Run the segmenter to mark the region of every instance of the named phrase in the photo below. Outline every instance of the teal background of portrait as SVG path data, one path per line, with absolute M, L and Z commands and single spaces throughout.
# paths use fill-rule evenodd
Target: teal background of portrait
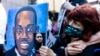
M 47 23 L 48 19 L 47 21 L 48 17 L 48 4 L 47 3 L 43 3 L 43 4 L 29 5 L 30 6 L 34 8 L 36 12 L 37 20 L 37 25 L 39 28 L 39 32 L 44 33 L 48 32 L 47 31 Z M 14 48 L 15 42 L 15 41 L 13 33 L 13 29 L 15 21 L 15 16 L 18 11 L 21 7 L 17 7 L 19 8 L 13 8 L 8 11 L 8 20 L 7 25 L 6 38 L 6 50 L 10 50 L 13 46 Z

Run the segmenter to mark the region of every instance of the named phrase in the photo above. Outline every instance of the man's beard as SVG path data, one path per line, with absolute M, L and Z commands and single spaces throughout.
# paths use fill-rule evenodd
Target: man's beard
M 33 46 L 32 43 L 33 45 L 33 41 L 31 42 L 27 40 L 23 39 L 19 39 L 21 40 L 16 41 L 18 40 L 15 41 L 15 46 L 20 54 L 22 56 L 27 56 L 31 54 Z M 21 48 L 24 52 L 24 50 L 28 53 L 23 53 L 25 52 L 21 53 L 19 49 Z M 22 46 L 24 47 L 21 47 Z

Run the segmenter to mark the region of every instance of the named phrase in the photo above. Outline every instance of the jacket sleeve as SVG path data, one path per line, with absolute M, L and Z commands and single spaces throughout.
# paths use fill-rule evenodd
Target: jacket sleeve
M 88 43 L 88 45 L 97 44 L 95 43 L 100 43 L 100 31 L 96 33 L 97 34 L 92 35 Z
M 61 40 L 62 39 L 57 39 L 57 41 L 55 43 L 51 48 L 56 54 L 56 56 L 65 56 L 65 49 L 64 51 L 65 47 L 63 45 L 62 47 Z

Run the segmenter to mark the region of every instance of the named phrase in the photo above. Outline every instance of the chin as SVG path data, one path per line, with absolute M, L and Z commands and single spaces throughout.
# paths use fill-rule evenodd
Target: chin
M 21 49 L 20 47 L 19 52 L 22 56 L 28 55 L 29 51 L 24 49 Z
M 23 52 L 21 52 L 21 54 L 22 56 L 29 55 L 28 53 L 30 52 L 23 50 Z

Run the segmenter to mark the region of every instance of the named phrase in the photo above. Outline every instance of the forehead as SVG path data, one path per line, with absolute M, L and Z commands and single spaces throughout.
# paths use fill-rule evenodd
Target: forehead
M 28 21 L 33 22 L 34 17 L 35 19 L 35 14 L 31 11 L 20 11 L 22 12 L 18 13 L 17 18 L 18 23 L 20 20 L 25 20 L 23 21 L 28 20 L 30 20 Z

